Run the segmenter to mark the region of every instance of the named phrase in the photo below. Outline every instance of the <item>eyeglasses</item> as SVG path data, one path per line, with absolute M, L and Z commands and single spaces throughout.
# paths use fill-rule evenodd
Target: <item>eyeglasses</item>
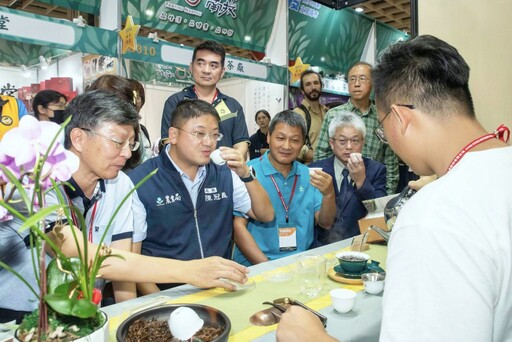
M 382 124 L 387 117 L 392 111 L 392 108 L 390 107 L 383 119 L 378 122 L 378 126 L 376 127 L 374 131 L 374 135 L 383 143 L 388 144 L 388 142 L 385 136 L 383 126 Z M 415 105 L 405 104 L 396 104 L 396 106 L 398 106 L 405 107 L 411 109 L 415 109 Z
M 122 142 L 117 141 L 119 140 L 114 139 L 102 134 L 91 130 L 86 128 L 79 128 L 81 129 L 95 135 L 97 135 L 105 139 L 114 143 L 117 149 L 122 150 L 127 148 L 131 150 L 131 151 L 135 151 L 139 148 L 140 144 L 139 141 L 134 141 L 132 144 L 129 140 Z
M 365 83 L 370 82 L 370 78 L 369 78 L 365 76 L 351 76 L 348 81 L 351 84 L 355 84 L 358 80 L 361 83 Z
M 349 142 L 354 146 L 359 146 L 362 142 L 362 140 L 358 138 L 354 138 L 350 139 L 340 138 L 338 139 L 332 138 L 332 140 L 337 142 L 340 146 L 346 146 Z
M 208 138 L 214 141 L 218 141 L 222 140 L 223 136 L 223 134 L 219 133 L 209 133 L 197 131 L 195 132 L 190 132 L 183 129 L 176 127 L 172 127 L 174 128 L 181 131 L 188 133 L 192 135 L 200 142 L 206 142 L 207 137 Z

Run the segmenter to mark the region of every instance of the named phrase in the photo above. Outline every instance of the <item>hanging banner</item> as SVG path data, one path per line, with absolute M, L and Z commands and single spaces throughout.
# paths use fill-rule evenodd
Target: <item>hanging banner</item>
M 99 15 L 100 13 L 101 0 L 37 0 L 41 2 L 71 9 L 95 15 Z M 104 0 L 107 1 L 113 1 L 111 0 Z
M 65 50 L 43 46 L 13 41 L 0 39 L 0 62 L 12 65 L 24 65 L 28 67 L 41 63 L 38 57 L 42 55 L 46 57 L 60 56 L 66 54 L 68 50 Z
M 289 24 L 288 28 L 289 36 L 289 59 L 293 60 L 298 57 L 305 63 L 345 73 L 350 66 L 361 58 L 373 21 L 365 16 L 357 14 L 352 9 L 335 10 L 319 4 L 311 0 L 288 0 Z
M 170 43 L 162 40 L 156 42 L 152 39 L 138 36 L 137 39 L 137 52 L 128 51 L 123 54 L 123 58 L 139 61 L 183 67 L 188 70 L 191 60 L 192 62 L 193 48 Z M 236 57 L 226 54 L 225 63 L 226 75 L 231 76 L 266 81 L 281 84 L 286 84 L 287 69 L 285 68 Z
M 227 45 L 231 45 L 255 51 L 264 52 L 273 28 L 278 1 L 274 0 L 141 0 L 123 0 L 122 9 L 123 21 L 129 14 L 133 17 L 135 22 L 143 26 L 199 38 L 206 40 L 213 40 Z
M 409 36 L 401 31 L 388 26 L 377 21 L 376 32 L 376 37 L 377 45 L 376 52 L 377 56 L 390 45 L 394 44 L 399 41 L 403 41 L 409 39 Z
M 0 7 L 0 38 L 4 39 L 62 49 L 92 53 L 109 56 L 116 56 L 117 52 L 117 33 L 115 32 L 89 26 L 79 27 L 75 24 L 66 20 L 47 17 L 26 12 L 9 9 L 4 7 Z

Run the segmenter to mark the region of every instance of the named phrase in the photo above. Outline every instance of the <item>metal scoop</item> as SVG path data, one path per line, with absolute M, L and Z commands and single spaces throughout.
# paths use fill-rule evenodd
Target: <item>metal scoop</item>
M 297 305 L 309 311 L 317 316 L 321 321 L 324 327 L 326 326 L 327 322 L 327 317 L 326 317 L 318 312 L 310 308 L 304 304 L 298 301 L 288 297 L 285 297 L 277 299 L 273 300 L 274 304 L 278 304 L 281 306 L 285 304 L 293 305 Z
M 272 305 L 272 307 L 261 311 L 259 311 L 252 315 L 249 320 L 251 324 L 258 326 L 267 326 L 271 325 L 276 324 L 280 321 L 281 315 L 284 311 L 286 311 L 289 306 L 288 304 L 281 305 L 269 302 L 265 302 L 262 304 L 267 304 Z

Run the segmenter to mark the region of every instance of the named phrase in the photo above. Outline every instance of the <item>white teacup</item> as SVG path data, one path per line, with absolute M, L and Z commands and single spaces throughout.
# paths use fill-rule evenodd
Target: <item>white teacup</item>
M 315 172 L 315 170 L 317 170 L 321 171 L 323 169 L 320 167 L 309 167 L 309 172 L 310 176 L 314 174 Z
M 211 160 L 216 164 L 219 165 L 223 165 L 227 162 L 221 156 L 221 151 L 218 149 L 217 149 L 213 151 L 212 152 L 210 155 Z
M 339 288 L 338 289 L 334 289 L 330 291 L 330 295 L 332 302 L 332 304 L 335 310 L 341 313 L 346 313 L 352 310 L 355 304 L 356 292 L 351 290 Z
M 378 295 L 379 294 L 383 291 L 384 287 L 384 283 L 385 275 L 380 273 L 365 273 L 361 275 L 361 276 L 364 286 L 366 292 L 370 294 Z

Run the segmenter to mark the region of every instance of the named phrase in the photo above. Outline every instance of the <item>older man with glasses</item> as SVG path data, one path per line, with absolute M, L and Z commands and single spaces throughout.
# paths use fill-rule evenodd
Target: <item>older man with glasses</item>
M 329 127 L 331 120 L 341 114 L 342 112 L 349 111 L 360 116 L 369 132 L 373 132 L 378 126 L 377 110 L 370 98 L 372 87 L 372 66 L 365 62 L 356 62 L 349 70 L 348 74 L 349 92 L 351 97 L 347 103 L 329 110 L 326 115 L 322 124 L 314 157 L 315 161 L 327 158 L 333 155 L 333 151 L 330 144 Z M 366 141 L 362 151 L 363 156 L 384 163 L 387 171 L 386 186 L 387 194 L 392 194 L 396 192 L 399 179 L 399 168 L 398 159 L 394 152 L 384 143 L 372 134 L 368 134 L 365 138 Z
M 321 167 L 326 173 L 330 174 L 333 180 L 336 198 L 336 206 L 337 210 L 336 219 L 333 226 L 330 230 L 320 229 L 315 229 L 315 245 L 324 245 L 359 235 L 358 220 L 366 215 L 367 211 L 362 201 L 379 197 L 386 196 L 386 168 L 382 163 L 360 156 L 365 142 L 366 127 L 362 119 L 356 114 L 347 111 L 342 112 L 331 121 L 329 127 L 329 143 L 334 155 L 328 158 L 317 161 L 308 166 L 313 167 Z
M 133 106 L 115 94 L 101 90 L 92 90 L 76 97 L 65 110 L 64 118 L 72 116 L 65 129 L 65 147 L 79 158 L 79 167 L 66 184 L 59 188 L 60 196 L 53 190 L 48 192 L 45 197 L 47 207 L 59 202 L 59 196 L 83 214 L 85 221 L 83 226 L 76 215 L 72 215 L 73 222 L 59 230 L 61 252 L 69 256 L 78 254 L 73 234 L 82 234 L 77 229 L 86 230 L 89 243 L 90 259 L 94 255 L 103 234 L 107 234 L 103 242 L 112 248 L 112 253 L 121 258 L 111 258 L 101 267 L 101 278 L 113 281 L 115 300 L 120 301 L 136 297 L 135 282 L 145 281 L 162 282 L 181 282 L 207 288 L 219 286 L 232 290 L 236 287 L 218 278 L 241 282 L 246 280 L 246 268 L 228 260 L 216 257 L 184 262 L 179 260 L 149 257 L 131 252 L 133 241 L 138 242 L 138 227 L 133 219 L 132 196 L 122 201 L 134 184 L 121 170 L 133 151 L 137 150 L 139 143 L 134 140 L 138 124 L 138 115 Z M 27 279 L 25 284 L 13 274 L 0 266 L 0 322 L 20 321 L 24 315 L 37 308 L 38 299 L 26 284 L 38 288 L 33 266 L 29 230 L 19 230 L 23 222 L 19 217 L 0 221 L 0 261 Z M 60 218 L 53 212 L 44 219 L 48 230 L 52 230 Z M 8 203 L 21 212 L 25 211 L 24 202 L 20 200 Z M 209 135 L 202 138 L 210 143 L 219 137 Z M 247 172 L 246 167 L 239 172 Z M 15 191 L 15 199 L 20 196 Z M 114 215 L 116 219 L 110 223 Z M 273 215 L 273 209 L 268 212 Z M 172 216 L 166 219 L 172 221 Z

